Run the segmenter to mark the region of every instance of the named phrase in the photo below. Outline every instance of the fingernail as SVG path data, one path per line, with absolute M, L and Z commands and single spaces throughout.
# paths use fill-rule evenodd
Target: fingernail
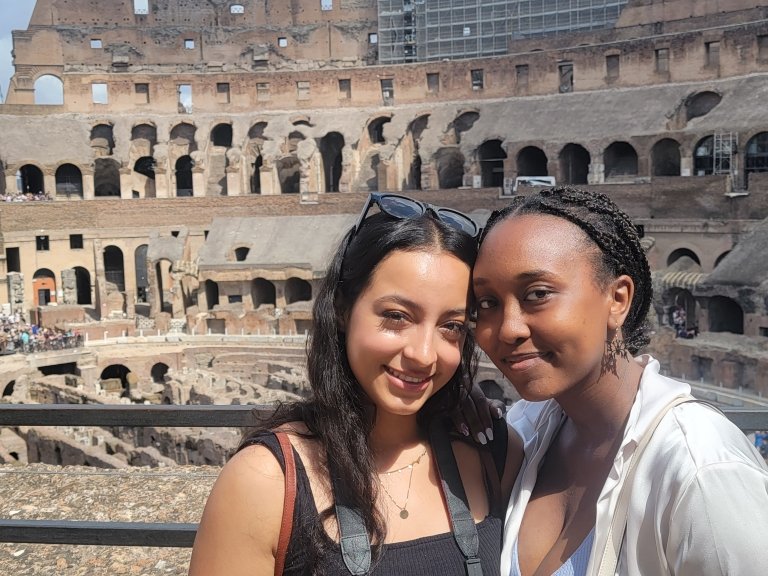
M 487 440 L 485 435 L 483 432 L 479 432 L 477 435 L 477 440 L 483 445 L 487 444 Z
M 491 429 L 490 427 L 486 429 L 485 433 L 489 441 L 493 441 L 493 434 L 492 427 Z
M 496 413 L 498 418 L 502 418 L 503 414 L 503 413 L 502 409 L 497 407 L 496 409 Z
M 462 423 L 460 427 L 460 430 L 463 435 L 468 437 L 470 434 L 470 432 L 468 426 L 464 423 Z

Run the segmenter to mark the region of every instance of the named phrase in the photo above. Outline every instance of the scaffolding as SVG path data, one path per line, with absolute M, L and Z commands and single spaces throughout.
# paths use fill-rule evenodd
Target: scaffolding
M 378 0 L 378 33 L 379 62 L 384 64 L 491 56 L 508 53 L 510 40 L 537 36 L 607 28 L 616 22 L 627 0 Z

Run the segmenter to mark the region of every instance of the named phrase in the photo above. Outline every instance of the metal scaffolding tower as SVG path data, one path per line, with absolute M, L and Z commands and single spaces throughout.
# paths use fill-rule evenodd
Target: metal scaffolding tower
M 714 134 L 713 143 L 713 174 L 729 174 L 735 184 L 738 173 L 738 134 L 733 132 L 719 132 Z

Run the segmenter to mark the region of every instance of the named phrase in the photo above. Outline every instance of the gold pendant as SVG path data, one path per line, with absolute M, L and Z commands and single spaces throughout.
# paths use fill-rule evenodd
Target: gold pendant
M 409 516 L 407 509 L 402 509 L 399 514 L 399 515 L 401 518 L 402 519 L 407 519 Z

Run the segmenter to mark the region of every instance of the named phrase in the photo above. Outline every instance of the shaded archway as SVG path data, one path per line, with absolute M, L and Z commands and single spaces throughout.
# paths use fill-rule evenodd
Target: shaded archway
M 715 296 L 710 298 L 708 303 L 709 323 L 709 331 L 714 332 L 728 332 L 736 334 L 743 334 L 744 324 L 744 314 L 740 305 L 735 301 L 729 298 L 722 296 Z
M 730 250 L 728 250 L 719 255 L 716 259 L 714 263 L 714 268 L 716 268 L 721 262 L 730 252 Z
M 319 141 L 319 149 L 322 156 L 324 175 L 325 192 L 339 192 L 339 183 L 342 173 L 342 150 L 345 144 L 344 136 L 338 132 L 329 132 Z
M 508 157 L 502 146 L 502 141 L 497 139 L 485 141 L 478 149 L 478 160 L 480 164 L 480 168 L 482 183 L 482 187 L 503 187 L 504 181 L 504 160 Z
M 686 256 L 690 258 L 700 266 L 701 264 L 700 260 L 696 253 L 689 249 L 685 248 L 679 248 L 670 253 L 667 259 L 667 266 L 671 266 L 675 262 L 681 258 Z
M 133 191 L 138 192 L 140 196 L 147 198 L 152 198 L 156 196 L 155 175 L 155 161 L 153 157 L 149 156 L 145 156 L 138 159 L 135 163 L 133 169 L 132 187 Z
M 98 124 L 92 127 L 90 137 L 90 145 L 97 151 L 97 155 L 101 156 L 112 155 L 113 150 L 115 145 L 114 141 L 113 126 L 109 124 Z
M 620 141 L 611 144 L 604 150 L 604 162 L 605 170 L 604 174 L 606 179 L 630 176 L 636 176 L 638 172 L 638 157 L 636 151 L 629 143 Z
M 684 103 L 686 111 L 686 120 L 689 121 L 695 118 L 703 116 L 707 114 L 722 101 L 722 97 L 720 94 L 710 91 L 705 91 L 693 94 L 687 97 Z
M 752 137 L 747 143 L 745 161 L 745 172 L 748 178 L 753 173 L 768 172 L 768 132 L 762 132 Z
M 89 271 L 83 267 L 78 266 L 74 268 L 76 281 L 77 304 L 82 305 L 92 305 L 91 287 L 91 276 Z
M 152 366 L 150 374 L 153 382 L 160 384 L 164 383 L 165 376 L 169 370 L 169 366 L 162 362 L 158 362 Z
M 162 312 L 173 314 L 173 309 L 171 300 L 170 302 L 172 285 L 173 284 L 171 275 L 172 263 L 166 259 L 160 259 L 155 264 L 155 276 L 157 285 L 158 303 L 158 309 Z
M 99 378 L 103 385 L 103 381 L 108 380 L 119 379 L 122 390 L 122 396 L 129 396 L 129 383 L 128 376 L 131 372 L 131 370 L 122 364 L 112 364 L 103 369 Z M 111 391 L 115 390 L 107 389 Z
M 133 127 L 131 131 L 131 140 L 145 140 L 149 146 L 154 146 L 157 142 L 157 132 L 156 127 L 150 124 L 145 123 L 139 124 Z
M 45 74 L 36 79 L 34 85 L 34 104 L 39 105 L 60 105 L 64 104 L 64 88 L 62 80 L 57 76 L 49 74 Z
M 35 306 L 46 306 L 52 302 L 56 302 L 56 285 L 55 274 L 50 269 L 42 268 L 35 271 L 33 275 L 33 286 L 34 302 Z
M 149 284 L 147 254 L 149 245 L 143 244 L 136 248 L 134 255 L 134 263 L 136 282 L 136 298 L 137 302 L 144 303 L 148 302 L 148 292 Z
M 560 181 L 564 184 L 587 184 L 591 160 L 591 155 L 584 147 L 578 144 L 568 143 L 561 151 L 559 155 L 560 173 Z
M 118 162 L 110 158 L 97 158 L 94 163 L 95 167 L 94 174 L 95 197 L 120 197 L 120 175 L 119 171 L 120 165 Z
M 192 170 L 194 163 L 192 159 L 189 155 L 184 155 L 177 160 L 175 164 L 176 194 L 177 197 L 189 197 L 193 196 L 193 181 Z
M 300 191 L 300 162 L 296 156 L 292 155 L 279 159 L 276 164 L 282 194 L 298 194 Z
M 440 189 L 455 189 L 459 188 L 463 185 L 464 167 L 464 157 L 458 148 L 440 148 L 435 154 L 434 158 L 438 180 L 438 185 Z
M 548 160 L 544 151 L 537 147 L 532 146 L 528 146 L 521 149 L 517 156 L 517 176 L 548 176 Z
M 286 304 L 291 304 L 300 301 L 310 301 L 312 297 L 311 285 L 306 281 L 295 277 L 291 277 L 286 281 L 285 288 L 285 294 Z
M 655 143 L 651 151 L 652 171 L 652 176 L 680 176 L 681 159 L 680 146 L 676 140 L 668 138 L 664 138 Z
M 694 175 L 701 176 L 714 174 L 714 137 L 710 135 L 699 140 L 694 149 Z
M 261 194 L 261 169 L 263 165 L 263 159 L 261 155 L 258 155 L 252 165 L 252 172 L 250 180 L 250 192 L 253 194 Z
M 233 129 L 231 124 L 222 123 L 215 126 L 211 131 L 211 141 L 213 145 L 228 148 L 232 146 L 233 134 Z
M 422 190 L 422 159 L 420 151 L 420 142 L 422 134 L 428 125 L 429 121 L 429 114 L 424 114 L 414 119 L 409 125 L 406 133 L 407 137 L 405 143 L 410 139 L 411 155 L 410 165 L 407 170 L 408 175 L 403 187 L 406 190 Z M 404 156 L 404 161 L 408 161 L 406 159 L 407 150 Z
M 15 380 L 11 380 L 4 388 L 2 396 L 4 397 L 8 397 L 13 395 L 15 387 Z
M 383 144 L 386 142 L 384 134 L 384 124 L 391 122 L 391 117 L 383 116 L 371 120 L 368 125 L 368 133 L 371 144 Z
M 453 129 L 456 144 L 461 144 L 462 133 L 469 131 L 479 119 L 480 116 L 478 112 L 474 111 L 466 111 L 457 116 L 449 125 L 449 131 Z
M 180 147 L 182 152 L 188 154 L 197 150 L 197 146 L 195 138 L 197 128 L 193 125 L 185 122 L 183 122 L 175 126 L 174 126 L 170 133 L 170 143 L 177 147 Z
M 205 281 L 205 289 L 206 299 L 208 310 L 213 310 L 215 306 L 219 305 L 219 291 L 218 284 L 214 281 L 209 279 Z
M 105 275 L 106 280 L 116 286 L 118 291 L 125 291 L 125 281 L 123 253 L 121 249 L 115 246 L 111 245 L 104 248 L 103 254 Z
M 275 285 L 271 282 L 263 278 L 255 278 L 251 285 L 251 295 L 254 309 L 258 308 L 262 305 L 270 305 L 274 306 L 276 303 L 276 292 Z
M 20 186 L 19 192 L 23 193 L 40 194 L 46 193 L 45 192 L 43 171 L 35 165 L 27 164 L 21 167 L 17 175 L 17 181 Z
M 56 195 L 64 196 L 68 198 L 72 196 L 82 197 L 83 193 L 83 185 L 82 174 L 79 168 L 72 164 L 63 164 L 57 168 L 55 175 L 56 191 Z
M 685 322 L 684 329 L 696 327 L 698 323 L 697 304 L 695 299 L 689 290 L 678 288 L 672 288 L 664 294 L 664 301 L 668 303 L 666 321 L 669 326 L 674 326 L 674 318 L 676 309 L 681 309 L 684 313 Z

